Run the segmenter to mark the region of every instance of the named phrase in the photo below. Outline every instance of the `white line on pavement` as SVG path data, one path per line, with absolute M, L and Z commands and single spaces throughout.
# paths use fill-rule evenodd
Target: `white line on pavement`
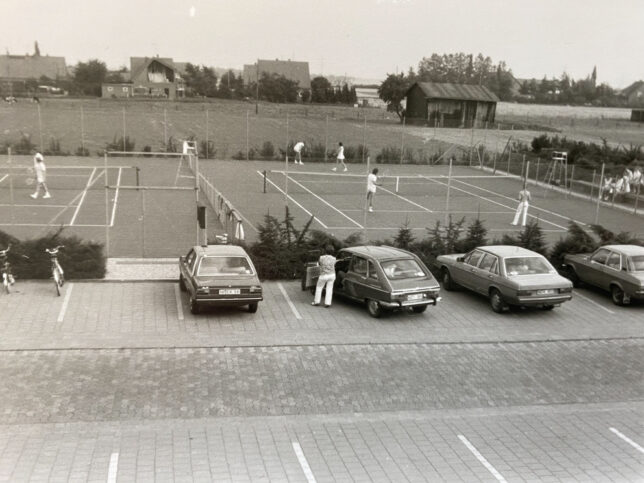
M 589 302 L 607 312 L 614 315 L 616 313 L 614 312 L 588 297 L 581 294 L 577 291 L 574 291 L 573 296 L 577 296 Z
M 111 453 L 110 459 L 107 479 L 107 483 L 116 483 L 117 480 L 118 466 L 119 453 Z
M 177 308 L 178 320 L 184 320 L 183 310 L 179 285 L 175 283 L 174 288 L 175 296 Z
M 281 282 L 278 282 L 278 287 L 286 300 L 293 313 L 298 320 L 302 319 L 302 318 L 299 312 L 291 300 L 284 288 Z
M 381 186 L 380 185 L 380 190 L 381 190 L 406 202 L 421 209 L 426 212 L 432 213 L 433 211 L 428 208 L 400 195 L 385 188 Z
M 637 450 L 642 453 L 644 453 L 644 448 L 623 434 L 615 428 L 611 427 L 610 426 L 610 431 L 632 446 Z
M 115 215 L 118 201 L 120 184 L 121 180 L 122 169 L 123 168 L 119 167 L 118 174 L 118 176 L 116 184 L 116 188 L 115 197 L 113 203 L 113 208 L 111 218 L 110 227 L 114 226 Z
M 0 183 L 2 183 L 8 176 L 7 174 L 5 175 L 1 178 L 0 179 Z
M 315 483 L 316 480 L 313 474 L 300 445 L 298 441 L 293 441 L 292 444 L 294 451 L 296 455 L 308 482 L 309 483 Z
M 61 307 L 57 320 L 58 323 L 63 322 L 66 310 L 67 310 L 68 305 L 71 295 L 73 287 L 73 283 L 68 283 L 62 306 Z
M 97 168 L 93 168 L 93 169 L 87 182 L 84 190 L 83 190 L 81 198 L 78 204 L 70 222 L 70 226 L 73 226 L 80 209 L 83 203 L 88 190 L 91 185 L 92 187 L 92 180 L 96 172 Z
M 499 482 L 503 482 L 507 483 L 505 479 L 487 460 L 469 441 L 467 438 L 462 435 L 458 435 L 458 437 L 463 443 L 488 470 L 492 473 Z

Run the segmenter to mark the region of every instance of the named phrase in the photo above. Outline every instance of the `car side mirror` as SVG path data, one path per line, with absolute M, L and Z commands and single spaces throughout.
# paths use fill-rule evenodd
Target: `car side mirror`
M 462 257 L 457 257 L 456 261 L 459 262 L 464 262 L 464 257 L 460 256 Z

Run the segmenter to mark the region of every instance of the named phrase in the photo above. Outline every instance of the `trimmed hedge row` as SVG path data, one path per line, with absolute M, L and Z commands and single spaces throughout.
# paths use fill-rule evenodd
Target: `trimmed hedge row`
M 92 241 L 86 241 L 74 236 L 62 236 L 62 229 L 39 238 L 22 241 L 12 236 L 0 231 L 0 249 L 4 249 L 11 243 L 11 248 L 8 257 L 14 276 L 19 279 L 47 279 L 51 277 L 51 268 L 49 255 L 45 252 L 45 248 L 52 248 L 59 245 L 64 245 L 64 248 L 60 250 L 58 260 L 64 271 L 66 279 L 97 279 L 104 278 L 106 271 L 106 259 L 104 255 L 102 244 Z

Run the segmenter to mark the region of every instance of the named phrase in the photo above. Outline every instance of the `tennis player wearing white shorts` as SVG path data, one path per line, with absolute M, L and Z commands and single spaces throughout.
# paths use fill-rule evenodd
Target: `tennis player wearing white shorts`
M 374 168 L 372 172 L 368 175 L 367 182 L 367 193 L 368 211 L 373 213 L 373 199 L 375 195 L 376 191 L 376 187 L 380 185 L 377 176 L 378 172 L 378 168 Z
M 48 190 L 46 184 L 46 168 L 43 155 L 41 153 L 37 153 L 34 157 L 34 167 L 36 182 L 36 191 L 32 194 L 30 196 L 35 199 L 39 197 L 38 196 L 41 187 L 44 192 L 43 199 L 51 198 L 51 195 Z
M 302 158 L 302 154 L 301 152 L 304 147 L 304 142 L 299 141 L 301 142 L 296 143 L 294 147 L 295 157 L 294 164 L 298 164 L 303 165 Z

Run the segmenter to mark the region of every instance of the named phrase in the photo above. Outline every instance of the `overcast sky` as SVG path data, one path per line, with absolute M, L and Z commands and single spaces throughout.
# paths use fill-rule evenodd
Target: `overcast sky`
M 497 62 L 504 59 L 516 77 L 559 77 L 565 70 L 575 79 L 587 76 L 597 64 L 598 80 L 619 88 L 644 78 L 644 34 L 644 0 L 258 0 L 1 0 L 3 19 L 0 31 L 0 48 L 13 54 L 32 53 L 34 41 L 38 40 L 42 54 L 65 56 L 68 65 L 98 57 L 111 68 L 129 65 L 129 56 L 160 56 L 207 65 L 238 68 L 259 58 L 275 58 L 309 61 L 311 72 L 377 79 L 382 79 L 388 73 L 417 66 L 419 60 L 434 53 L 483 53 Z

